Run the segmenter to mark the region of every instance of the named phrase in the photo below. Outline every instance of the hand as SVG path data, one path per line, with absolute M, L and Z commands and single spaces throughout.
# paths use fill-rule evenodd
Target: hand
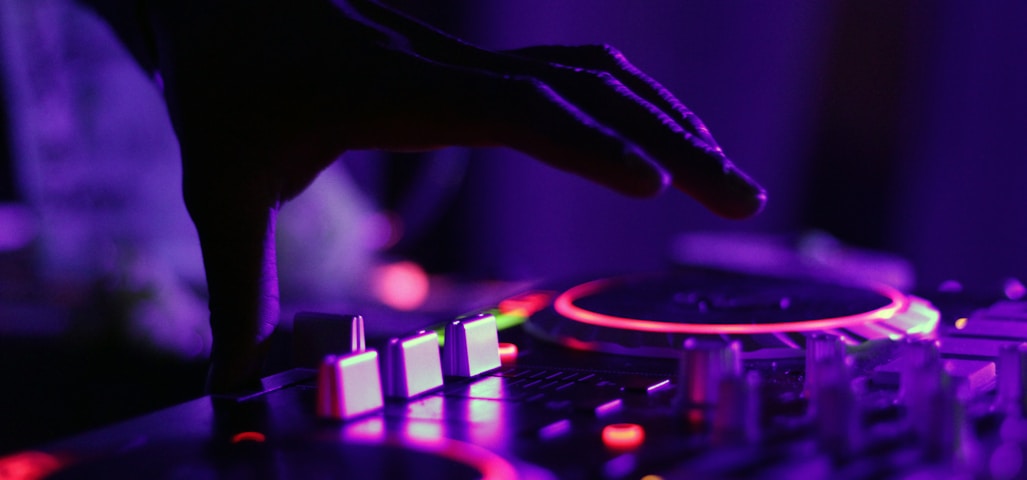
M 344 151 L 355 149 L 420 150 L 456 145 L 507 146 L 631 196 L 651 196 L 672 184 L 723 217 L 742 218 L 758 213 L 765 201 L 764 191 L 729 162 L 701 121 L 668 92 L 608 46 L 544 46 L 504 52 L 487 51 L 448 36 L 369 0 L 246 0 L 151 0 L 149 11 L 158 68 L 172 120 L 181 145 L 185 202 L 199 232 L 207 272 L 214 339 L 210 387 L 214 391 L 235 390 L 256 379 L 262 350 L 279 318 L 274 242 L 275 216 L 281 204 L 298 194 Z

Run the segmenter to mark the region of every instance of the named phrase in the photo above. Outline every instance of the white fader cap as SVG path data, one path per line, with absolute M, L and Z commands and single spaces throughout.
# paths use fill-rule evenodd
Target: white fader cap
M 495 317 L 490 314 L 481 314 L 476 316 L 451 322 L 446 326 L 443 362 L 443 368 L 445 376 L 470 377 L 498 368 L 501 364 L 499 353 L 497 325 Z
M 409 398 L 434 389 L 443 385 L 442 371 L 437 332 L 432 331 L 422 331 L 412 336 L 390 340 L 384 353 L 384 388 L 386 396 L 392 398 Z
M 324 418 L 338 420 L 347 420 L 383 407 L 383 402 L 378 363 L 378 354 L 374 349 L 342 355 L 328 355 L 319 366 L 317 392 L 317 416 Z

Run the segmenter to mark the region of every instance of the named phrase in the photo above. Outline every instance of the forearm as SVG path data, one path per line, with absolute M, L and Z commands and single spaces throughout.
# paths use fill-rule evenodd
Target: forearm
M 156 44 L 153 33 L 152 24 L 152 14 L 148 0 L 76 0 L 81 4 L 93 10 L 106 21 L 142 68 L 151 76 L 157 72 L 157 63 Z
M 219 121 L 217 98 L 225 94 L 224 69 L 215 69 L 216 64 L 203 57 L 217 48 L 218 40 L 208 35 L 230 21 L 224 13 L 244 3 L 213 0 L 78 0 L 104 18 L 144 70 L 152 76 L 160 74 L 165 97 L 182 153 L 184 199 L 199 236 L 207 279 L 213 338 L 212 363 L 207 387 L 213 392 L 225 392 L 249 387 L 258 379 L 268 340 L 278 321 L 279 310 L 274 238 L 275 219 L 280 201 L 276 177 L 254 163 L 261 153 L 251 132 L 237 130 L 239 122 Z M 193 91 L 182 93 L 180 84 L 183 68 L 176 62 L 185 57 L 192 62 L 186 76 Z M 184 109 L 189 112 L 187 122 L 180 114 Z M 210 109 L 197 112 L 197 105 Z

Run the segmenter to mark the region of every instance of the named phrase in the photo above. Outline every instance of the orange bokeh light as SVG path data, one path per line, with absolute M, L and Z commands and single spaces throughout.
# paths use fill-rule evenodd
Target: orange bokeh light
M 619 423 L 607 425 L 602 431 L 602 439 L 604 444 L 609 448 L 616 450 L 633 450 L 638 448 L 644 442 L 645 436 L 645 432 L 643 427 L 637 424 L 629 423 Z

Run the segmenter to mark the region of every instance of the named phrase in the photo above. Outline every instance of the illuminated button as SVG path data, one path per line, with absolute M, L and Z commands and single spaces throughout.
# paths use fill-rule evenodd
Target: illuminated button
M 964 337 L 972 337 L 976 336 L 1020 340 L 1027 339 L 1027 323 L 1024 319 L 1012 318 L 990 318 L 984 315 L 976 316 L 958 318 L 954 323 L 953 328 L 946 329 L 946 334 Z
M 579 411 L 592 414 L 597 417 L 608 415 L 621 409 L 623 405 L 623 400 L 618 398 L 604 401 L 588 402 L 584 402 L 578 401 L 573 404 L 573 408 Z
M 515 363 L 518 356 L 518 348 L 516 344 L 503 342 L 498 344 L 500 360 L 503 365 L 511 365 Z
M 538 433 L 538 436 L 543 439 L 549 440 L 568 434 L 570 431 L 572 426 L 570 420 L 566 419 L 562 419 L 549 424 L 541 428 Z
M 656 378 L 636 375 L 622 377 L 618 379 L 618 383 L 621 385 L 621 389 L 625 392 L 641 394 L 648 394 L 661 389 L 670 385 L 670 378 Z
M 318 375 L 317 415 L 323 418 L 345 420 L 379 409 L 383 406 L 383 400 L 379 372 L 377 351 L 367 350 L 340 356 L 328 355 L 321 364 Z
M 386 396 L 396 398 L 409 398 L 436 388 L 443 384 L 441 364 L 438 343 L 438 335 L 433 331 L 422 331 L 408 338 L 390 340 L 385 351 L 384 374 L 384 388 Z
M 293 329 L 293 364 L 297 367 L 315 368 L 326 355 L 338 355 L 365 350 L 364 319 L 359 315 L 339 315 L 322 313 L 302 312 L 294 316 Z
M 0 478 L 9 479 L 38 479 L 47 478 L 52 474 L 58 471 L 68 463 L 51 454 L 39 451 L 23 451 L 0 457 Z
M 529 316 L 533 315 L 547 306 L 556 292 L 547 291 L 532 291 L 509 298 L 500 302 L 497 307 L 502 314 L 513 314 L 525 316 Z
M 446 326 L 443 365 L 444 374 L 448 376 L 465 377 L 471 377 L 497 368 L 501 365 L 498 344 L 498 336 L 495 317 L 489 314 L 482 314 L 475 317 L 454 321 Z
M 608 425 L 602 429 L 602 440 L 605 446 L 611 449 L 621 451 L 635 450 L 643 444 L 645 439 L 645 431 L 643 427 L 637 424 L 629 423 L 618 423 Z

